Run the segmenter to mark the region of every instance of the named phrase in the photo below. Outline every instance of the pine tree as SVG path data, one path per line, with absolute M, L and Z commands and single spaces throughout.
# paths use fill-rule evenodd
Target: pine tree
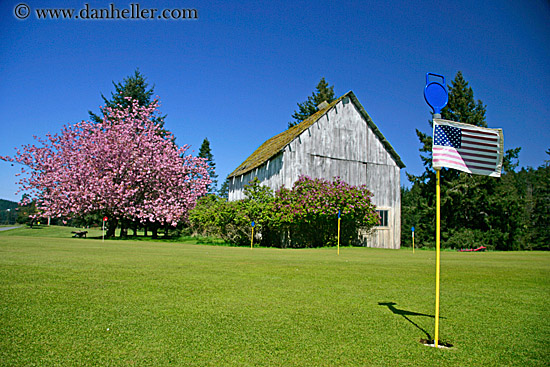
M 550 185 L 550 148 L 546 152 L 548 158 L 545 163 L 532 173 L 533 191 L 534 202 L 532 212 L 526 223 L 531 230 L 532 244 L 534 249 L 543 250 L 550 250 Z
M 148 106 L 153 100 L 154 86 L 150 88 L 144 76 L 136 69 L 133 75 L 123 79 L 123 81 L 118 83 L 112 82 L 116 92 L 111 92 L 111 98 L 107 99 L 102 93 L 101 96 L 104 101 L 104 108 L 124 109 L 132 105 L 126 98 L 128 97 L 138 101 L 139 106 Z M 90 118 L 93 122 L 101 122 L 103 118 L 90 111 L 88 111 Z M 163 129 L 165 116 L 157 116 L 154 121 Z
M 208 165 L 208 171 L 211 180 L 211 184 L 209 184 L 207 189 L 209 194 L 214 194 L 217 189 L 217 175 L 215 171 L 216 166 L 214 160 L 213 155 L 211 151 L 210 144 L 209 140 L 206 137 L 203 141 L 201 146 L 199 150 L 198 157 L 205 159 Z
M 218 192 L 218 195 L 222 198 L 228 200 L 229 188 L 229 178 L 226 178 L 220 188 Z
M 334 86 L 329 86 L 324 77 L 322 77 L 316 88 L 316 92 L 312 93 L 305 102 L 297 104 L 300 110 L 294 112 L 292 118 L 296 121 L 288 122 L 288 129 L 298 124 L 306 119 L 310 116 L 317 112 L 319 104 L 325 101 L 328 103 L 335 101 Z
M 474 102 L 474 94 L 472 88 L 468 86 L 468 82 L 464 80 L 462 73 L 459 70 L 455 78 L 451 83 L 452 84 L 449 88 L 449 101 L 446 107 L 443 109 L 441 114 L 443 119 L 460 122 L 482 127 L 487 127 L 487 124 L 485 120 L 486 107 L 481 100 Z

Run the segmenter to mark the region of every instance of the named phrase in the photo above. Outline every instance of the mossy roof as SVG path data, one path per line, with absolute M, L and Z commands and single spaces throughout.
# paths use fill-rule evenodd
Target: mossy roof
M 331 109 L 346 97 L 352 101 L 371 129 L 377 136 L 400 168 L 405 167 L 401 159 L 391 145 L 385 138 L 361 105 L 352 91 L 350 91 L 334 101 L 299 124 L 292 127 L 271 138 L 265 142 L 259 147 L 240 165 L 227 177 L 234 177 L 242 175 L 262 165 L 280 152 L 284 150 L 286 146 L 299 136 L 316 122 Z

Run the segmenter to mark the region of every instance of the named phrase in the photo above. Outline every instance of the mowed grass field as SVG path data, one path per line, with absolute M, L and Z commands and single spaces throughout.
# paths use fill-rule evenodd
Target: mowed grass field
M 70 238 L 70 229 L 46 228 L 33 230 L 23 228 L 0 233 L 0 366 L 404 366 L 538 366 L 550 364 L 550 254 L 539 252 L 442 253 L 440 339 L 455 345 L 449 350 L 438 350 L 422 345 L 420 339 L 434 336 L 435 252 L 360 248 L 341 248 L 339 257 L 332 248 L 304 250 L 222 247 L 189 244 L 135 241 L 107 241 Z

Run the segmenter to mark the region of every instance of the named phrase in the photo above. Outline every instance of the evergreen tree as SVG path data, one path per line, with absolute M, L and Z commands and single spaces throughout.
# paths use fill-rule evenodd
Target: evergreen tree
M 154 87 L 149 88 L 146 78 L 136 69 L 133 75 L 123 79 L 123 81 L 118 83 L 112 82 L 116 92 L 111 92 L 111 98 L 107 99 L 102 93 L 101 96 L 104 101 L 104 108 L 106 107 L 114 109 L 124 109 L 131 106 L 131 103 L 125 98 L 129 97 L 138 101 L 138 106 L 148 106 L 153 101 Z M 88 111 L 90 118 L 93 122 L 102 122 L 103 117 L 97 115 L 91 111 Z M 165 116 L 157 116 L 154 121 L 160 126 L 161 130 L 163 130 Z
M 468 86 L 468 82 L 464 80 L 462 73 L 459 70 L 455 78 L 451 83 L 452 84 L 449 88 L 449 101 L 446 107 L 443 109 L 441 114 L 443 119 L 460 122 L 482 127 L 487 127 L 487 124 L 485 120 L 486 107 L 481 100 L 474 102 L 474 94 L 472 88 Z
M 33 221 L 32 216 L 38 213 L 36 206 L 36 201 L 34 200 L 31 201 L 29 195 L 24 194 L 21 202 L 24 203 L 19 207 L 16 222 L 22 224 L 27 224 L 32 225 Z M 25 198 L 29 198 L 26 201 Z
M 298 124 L 317 112 L 319 104 L 325 101 L 329 104 L 335 100 L 334 90 L 334 86 L 329 86 L 324 77 L 322 77 L 316 88 L 316 92 L 312 93 L 305 102 L 297 104 L 299 109 L 295 111 L 292 117 L 294 121 L 288 123 L 288 129 Z
M 220 188 L 218 192 L 218 195 L 222 198 L 228 200 L 229 188 L 229 178 L 226 178 Z
M 209 194 L 214 194 L 217 189 L 217 175 L 215 172 L 215 167 L 216 167 L 211 149 L 209 140 L 206 137 L 203 141 L 198 153 L 198 157 L 205 159 L 208 165 L 208 172 L 210 176 L 212 183 L 208 185 L 207 189 Z
M 526 227 L 530 229 L 529 244 L 531 249 L 546 250 L 550 250 L 550 162 L 550 148 L 546 153 L 549 157 L 542 166 L 535 170 L 530 170 L 530 174 L 527 181 L 530 183 L 532 196 L 530 210 L 526 219 Z

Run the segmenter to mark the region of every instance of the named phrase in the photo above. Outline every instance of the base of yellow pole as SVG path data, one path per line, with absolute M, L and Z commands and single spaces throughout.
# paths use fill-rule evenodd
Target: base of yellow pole
M 440 349 L 449 349 L 453 347 L 453 345 L 452 344 L 444 343 L 438 343 L 437 347 L 433 340 L 428 341 L 426 340 L 420 340 L 422 341 L 420 342 L 426 346 L 432 347 Z

